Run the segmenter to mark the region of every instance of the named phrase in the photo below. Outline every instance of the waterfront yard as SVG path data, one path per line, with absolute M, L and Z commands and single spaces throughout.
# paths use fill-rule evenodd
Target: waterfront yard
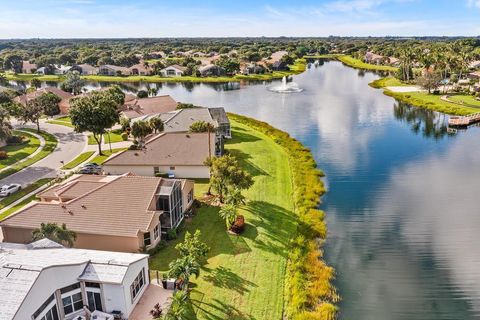
M 289 242 L 295 234 L 296 226 L 296 217 L 293 211 L 292 184 L 290 168 L 287 153 L 271 139 L 259 132 L 232 120 L 233 138 L 226 146 L 228 151 L 237 157 L 243 165 L 254 177 L 255 182 L 252 188 L 245 193 L 249 203 L 239 212 L 245 216 L 247 225 L 245 232 L 240 236 L 234 236 L 227 233 L 224 221 L 220 218 L 216 207 L 202 207 L 191 221 L 187 221 L 180 237 L 175 241 L 169 242 L 167 246 L 151 259 L 151 270 L 167 271 L 169 263 L 177 257 L 175 244 L 182 240 L 185 229 L 193 233 L 197 229 L 201 230 L 203 239 L 211 248 L 207 262 L 203 267 L 199 279 L 193 279 L 191 318 L 206 319 L 281 319 L 284 301 L 284 283 Z M 207 189 L 206 181 L 199 181 L 197 195 Z
M 396 67 L 385 65 L 378 65 L 366 63 L 360 60 L 347 55 L 341 55 L 343 56 L 338 56 L 337 59 L 347 65 L 354 68 L 366 70 L 379 71 L 395 72 L 399 69 Z

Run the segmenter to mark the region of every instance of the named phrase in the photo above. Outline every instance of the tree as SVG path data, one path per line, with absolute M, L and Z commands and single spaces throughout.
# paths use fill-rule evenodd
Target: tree
M 183 281 L 184 287 L 184 291 L 188 291 L 189 282 L 191 276 L 195 275 L 196 279 L 200 274 L 200 266 L 197 260 L 192 256 L 184 256 L 173 261 L 169 264 L 169 268 L 168 277 L 178 279 Z
M 154 132 L 155 133 L 159 132 L 157 133 L 163 132 L 164 128 L 164 124 L 160 117 L 154 117 L 149 120 L 149 125 Z
M 430 95 L 431 91 L 436 89 L 440 86 L 441 76 L 436 72 L 434 72 L 426 71 L 422 76 L 417 79 L 417 84 L 423 88 L 423 89 L 427 90 Z
M 224 68 L 227 74 L 232 74 L 240 70 L 240 63 L 237 59 L 233 59 L 227 56 L 221 56 L 215 63 L 216 65 Z
M 11 136 L 12 132 L 12 127 L 9 120 L 10 120 L 10 113 L 8 109 L 4 104 L 0 104 L 0 141 L 4 141 L 9 137 Z
M 186 257 L 188 256 L 192 257 L 197 261 L 206 257 L 207 254 L 210 249 L 205 243 L 200 240 L 201 235 L 201 231 L 197 229 L 193 235 L 187 231 L 185 235 L 185 238 L 183 242 L 176 245 L 175 249 L 179 251 L 179 252 L 182 257 Z
M 137 121 L 135 121 L 131 126 L 131 133 L 132 135 L 137 141 L 142 142 L 144 141 L 144 138 L 153 132 L 153 130 L 148 122 L 141 120 Z
M 235 205 L 231 204 L 226 204 L 220 209 L 219 213 L 221 218 L 225 220 L 227 228 L 228 229 L 230 229 L 235 222 L 235 221 L 237 217 L 237 209 Z
M 188 293 L 183 291 L 177 291 L 172 296 L 170 308 L 167 313 L 162 320 L 187 320 L 187 315 L 188 311 L 187 307 L 188 297 Z
M 37 128 L 37 132 L 40 132 L 40 127 L 39 120 L 41 116 L 42 116 L 44 112 L 44 108 L 42 104 L 42 101 L 38 98 L 34 98 L 36 99 L 29 100 L 25 105 L 21 105 L 19 112 L 19 119 L 25 123 L 30 122 L 36 124 Z
M 201 120 L 193 122 L 190 126 L 189 129 L 190 132 L 195 133 L 212 132 L 215 130 L 213 125 L 211 123 Z
M 15 73 L 21 73 L 22 71 L 23 64 L 23 60 L 21 56 L 13 54 L 14 55 L 9 55 L 5 57 L 4 58 L 3 66 L 4 70 L 11 70 Z
M 60 113 L 59 103 L 62 99 L 53 93 L 48 92 L 43 94 L 37 98 L 36 99 L 42 107 L 43 109 L 44 114 L 48 116 L 52 116 L 56 115 Z
M 76 132 L 83 132 L 88 131 L 92 133 L 94 138 L 98 145 L 99 154 L 102 154 L 101 146 L 102 138 L 108 128 L 110 128 L 118 122 L 119 122 L 119 114 L 117 110 L 117 102 L 112 99 L 111 93 L 106 91 L 102 92 L 94 92 L 89 96 L 75 98 L 71 100 L 70 117 L 73 125 Z
M 137 98 L 143 99 L 141 98 L 147 98 L 148 96 L 148 92 L 144 90 L 139 90 L 137 93 Z
M 112 100 L 114 101 L 117 107 L 118 108 L 124 105 L 125 101 L 125 94 L 118 85 L 113 85 L 103 92 Z
M 237 160 L 232 155 L 223 155 L 225 156 L 210 159 L 209 163 L 211 176 L 210 180 L 210 184 L 219 194 L 220 202 L 223 202 L 223 196 L 235 189 L 242 190 L 250 188 L 253 183 L 253 179 L 249 173 L 242 169 Z
M 232 191 L 227 194 L 225 198 L 225 202 L 228 204 L 232 204 L 236 206 L 241 206 L 239 205 L 245 204 L 245 198 L 242 193 L 240 189 L 236 188 L 235 187 Z
M 121 126 L 121 130 L 124 132 L 131 129 L 131 119 L 127 117 L 123 116 L 122 115 L 119 122 Z
M 61 228 L 55 223 L 41 223 L 40 228 L 33 230 L 32 235 L 32 240 L 37 241 L 41 239 L 46 238 L 66 246 L 72 247 L 77 237 L 75 232 L 67 229 L 66 224 L 62 224 Z
M 33 87 L 37 89 L 39 89 L 41 86 L 41 81 L 38 79 L 37 78 L 33 78 L 30 82 L 31 87 Z
M 66 91 L 70 92 L 74 95 L 78 95 L 82 92 L 82 88 L 85 86 L 86 82 L 85 80 L 81 78 L 80 73 L 77 71 L 71 71 L 66 74 L 66 79 L 62 84 L 62 89 Z
M 4 86 L 8 84 L 8 81 L 6 75 L 4 73 L 0 73 L 0 86 Z

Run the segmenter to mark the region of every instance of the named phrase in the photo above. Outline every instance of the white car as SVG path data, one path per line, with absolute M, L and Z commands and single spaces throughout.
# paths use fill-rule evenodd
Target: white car
M 22 189 L 20 184 L 11 184 L 9 185 L 5 185 L 1 187 L 0 192 L 0 197 L 6 197 Z

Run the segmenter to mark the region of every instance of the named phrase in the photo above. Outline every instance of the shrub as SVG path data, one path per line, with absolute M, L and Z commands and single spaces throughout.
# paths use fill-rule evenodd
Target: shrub
M 123 132 L 121 135 L 121 137 L 123 141 L 127 141 L 129 136 L 130 135 L 126 132 Z
M 238 215 L 232 227 L 231 226 L 231 231 L 232 231 L 237 234 L 239 234 L 243 232 L 245 228 L 245 220 L 243 215 Z
M 141 90 L 137 92 L 137 97 L 140 98 L 147 98 L 148 96 L 148 92 L 144 90 Z
M 3 160 L 8 158 L 7 152 L 5 151 L 0 151 L 0 160 Z
M 14 135 L 11 136 L 6 139 L 7 146 L 8 145 L 17 145 L 27 143 L 29 142 L 29 140 L 22 136 Z
M 167 240 L 173 240 L 177 238 L 177 230 L 174 228 L 167 230 Z
M 153 248 L 148 250 L 147 252 L 150 256 L 154 256 L 155 255 L 159 252 L 164 248 L 167 246 L 167 242 L 164 240 L 160 240 L 160 242 Z

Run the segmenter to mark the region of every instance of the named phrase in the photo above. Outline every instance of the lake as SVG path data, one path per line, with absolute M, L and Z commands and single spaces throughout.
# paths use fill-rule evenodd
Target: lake
M 348 68 L 337 62 L 327 62 L 317 68 L 313 67 L 293 79 L 305 91 L 293 94 L 276 94 L 265 89 L 269 84 L 235 84 L 223 85 L 201 84 L 158 84 L 159 94 L 170 94 L 178 101 L 207 106 L 223 106 L 229 111 L 255 117 L 288 132 L 311 149 L 320 167 L 326 174 L 325 182 L 329 191 L 323 199 L 322 207 L 327 213 L 329 232 L 325 249 L 327 262 L 335 267 L 338 275 L 336 284 L 343 299 L 340 305 L 342 319 L 480 319 L 480 228 L 480 130 L 474 127 L 454 134 L 447 131 L 445 115 L 400 104 L 367 85 L 378 75 Z M 124 84 L 123 89 L 133 91 L 145 85 Z

